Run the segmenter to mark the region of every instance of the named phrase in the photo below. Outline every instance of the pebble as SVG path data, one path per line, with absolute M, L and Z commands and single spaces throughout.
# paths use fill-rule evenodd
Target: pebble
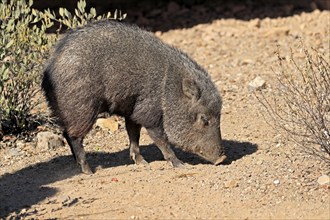
M 250 59 L 245 59 L 240 62 L 241 64 L 242 65 L 246 65 L 255 63 L 254 62 L 254 60 Z
M 290 30 L 288 27 L 274 27 L 267 31 L 264 35 L 264 37 L 276 37 L 287 36 L 289 34 Z
M 14 148 L 10 148 L 9 151 L 10 156 L 13 157 L 19 156 L 22 154 L 17 150 L 19 149 Z
M 324 185 L 330 185 L 330 177 L 327 175 L 323 175 L 319 177 L 317 181 L 319 183 L 317 184 Z
M 16 143 L 16 147 L 19 149 L 24 149 L 26 145 L 25 142 L 21 141 L 17 141 Z
M 43 132 L 39 132 L 37 135 L 37 148 L 42 149 L 54 150 L 57 148 L 64 146 L 64 139 L 60 136 L 51 132 L 47 131 Z
M 96 123 L 96 127 L 98 127 L 104 130 L 108 130 L 113 133 L 114 132 L 118 130 L 119 128 L 119 124 L 116 118 L 112 117 L 108 118 L 101 118 L 97 119 Z
M 67 203 L 70 199 L 70 197 L 66 195 L 61 195 L 63 196 L 59 196 L 56 200 L 58 200 L 56 201 L 63 204 Z
M 262 78 L 259 76 L 256 77 L 256 78 L 249 82 L 249 84 L 248 88 L 250 91 L 254 91 L 264 89 L 266 86 L 266 81 Z
M 153 34 L 155 34 L 155 36 L 160 37 L 162 36 L 162 32 L 161 31 L 157 31 Z
M 5 136 L 3 136 L 2 139 L 3 142 L 15 142 L 17 138 L 15 136 L 7 135 Z
M 252 27 L 260 28 L 261 26 L 261 21 L 258 17 L 257 19 L 254 19 L 249 22 L 248 25 L 249 28 L 254 28 Z
M 272 182 L 276 185 L 279 185 L 280 184 L 280 180 L 277 179 Z
M 227 188 L 233 188 L 238 187 L 238 182 L 235 180 L 231 180 L 224 182 L 224 187 Z
M 259 160 L 255 163 L 258 165 L 262 165 L 263 164 L 263 160 Z

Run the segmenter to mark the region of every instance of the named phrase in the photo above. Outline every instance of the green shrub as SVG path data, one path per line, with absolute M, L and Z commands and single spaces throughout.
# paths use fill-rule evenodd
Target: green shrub
M 126 14 L 122 15 L 121 12 L 115 12 L 112 18 L 110 13 L 97 17 L 95 8 L 91 8 L 89 13 L 85 11 L 86 4 L 85 0 L 80 0 L 77 5 L 74 16 L 64 8 L 59 8 L 59 17 L 56 17 L 54 12 L 50 11 L 49 9 L 42 12 L 31 8 L 33 1 L 19 0 L 2 0 L 0 4 L 0 104 L 0 133 L 20 133 L 30 129 L 33 121 L 31 115 L 31 111 L 37 103 L 34 100 L 35 95 L 39 90 L 39 85 L 43 64 L 48 57 L 51 48 L 57 39 L 63 26 L 70 29 L 82 26 L 93 20 L 108 19 L 116 19 L 121 20 L 125 18 Z M 54 25 L 55 21 L 60 24 L 57 34 L 46 34 L 46 30 Z
M 115 11 L 113 17 L 112 16 L 110 12 L 109 12 L 105 15 L 99 15 L 98 17 L 95 8 L 91 8 L 89 12 L 86 12 L 86 4 L 85 0 L 80 0 L 77 4 L 77 8 L 75 9 L 75 13 L 73 16 L 67 9 L 63 8 L 59 8 L 59 18 L 56 17 L 55 13 L 49 10 L 45 10 L 45 14 L 52 20 L 58 22 L 60 25 L 58 31 L 62 30 L 63 25 L 68 28 L 72 29 L 83 26 L 89 22 L 94 20 L 111 19 L 121 20 L 125 19 L 126 15 L 127 14 L 122 14 L 121 11 Z
M 36 83 L 38 83 L 38 77 L 41 71 L 43 62 L 48 55 L 49 50 L 55 41 L 54 37 L 47 36 L 45 32 L 48 27 L 52 26 L 52 22 L 44 16 L 44 14 L 31 8 L 33 1 L 27 2 L 23 0 L 3 0 L 0 4 L 0 18 L 1 22 L 0 31 L 0 122 L 5 133 L 12 133 L 21 132 L 29 128 L 30 124 L 30 111 L 35 105 L 32 99 L 37 91 Z

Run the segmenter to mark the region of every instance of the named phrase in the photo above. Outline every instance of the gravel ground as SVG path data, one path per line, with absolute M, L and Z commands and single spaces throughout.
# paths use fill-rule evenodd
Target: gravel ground
M 263 91 L 266 95 L 272 95 L 276 84 L 272 68 L 276 67 L 277 58 L 275 54 L 279 47 L 284 57 L 289 57 L 291 48 L 298 63 L 303 61 L 301 50 L 301 42 L 307 48 L 313 47 L 329 61 L 330 12 L 315 10 L 295 13 L 295 8 L 289 5 L 281 6 L 280 14 L 274 12 L 272 8 L 254 9 L 249 6 L 234 5 L 227 14 L 226 5 L 218 5 L 213 8 L 198 5 L 188 9 L 169 2 L 165 11 L 151 10 L 149 14 L 131 14 L 138 24 L 150 28 L 162 40 L 183 50 L 208 70 L 223 97 L 222 133 L 228 158 L 227 164 L 217 166 L 210 165 L 196 156 L 176 149 L 176 155 L 188 164 L 183 168 L 176 169 L 167 164 L 144 130 L 141 137 L 142 153 L 150 164 L 146 166 L 135 166 L 129 159 L 127 136 L 119 118 L 120 129 L 112 132 L 103 129 L 95 128 L 86 136 L 85 145 L 89 160 L 96 173 L 92 175 L 82 175 L 73 160 L 68 146 L 49 148 L 42 146 L 36 146 L 36 140 L 25 142 L 6 135 L 0 146 L 0 217 L 9 218 L 26 218 L 47 219 L 68 218 L 97 219 L 271 219 L 330 219 L 330 185 L 320 185 L 317 180 L 321 176 L 330 174 L 329 164 L 303 152 L 268 125 L 262 115 L 262 107 L 250 90 L 249 83 L 258 76 L 267 83 Z M 174 20 L 179 21 L 172 30 L 167 27 L 172 14 L 176 16 Z M 45 110 L 45 102 L 39 108 Z M 188 17 L 189 13 L 193 13 L 194 17 Z M 216 16 L 222 11 L 222 16 Z

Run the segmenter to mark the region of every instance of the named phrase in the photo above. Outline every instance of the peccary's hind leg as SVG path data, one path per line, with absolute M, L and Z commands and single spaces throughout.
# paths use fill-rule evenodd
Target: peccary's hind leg
M 97 116 L 102 108 L 103 104 L 101 100 L 96 99 L 90 96 L 82 96 L 79 94 L 73 94 L 74 98 L 76 95 L 79 99 L 70 101 L 74 104 L 62 103 L 61 106 L 61 115 L 65 130 L 64 131 L 64 135 L 71 149 L 73 155 L 77 162 L 81 167 L 82 172 L 86 174 L 93 174 L 86 159 L 86 154 L 83 148 L 83 139 L 86 135 L 92 128 L 93 125 L 96 120 Z
M 143 157 L 140 153 L 139 146 L 139 142 L 141 127 L 142 126 L 135 123 L 128 118 L 126 116 L 125 121 L 126 129 L 129 137 L 130 145 L 129 150 L 130 148 L 130 158 L 137 164 L 147 164 Z
M 87 174 L 91 174 L 93 173 L 90 168 L 89 165 L 86 160 L 86 156 L 85 151 L 84 152 L 82 141 L 83 143 L 83 138 L 79 137 L 78 138 L 74 137 L 70 137 L 67 133 L 68 132 L 64 132 L 64 136 L 66 139 L 70 147 L 72 154 L 74 157 L 76 161 L 81 167 L 83 173 Z
M 173 167 L 181 167 L 185 164 L 182 161 L 177 158 L 175 154 L 171 148 L 169 143 L 168 143 L 164 134 L 164 132 L 159 129 L 148 129 L 148 133 L 151 138 L 152 138 L 154 142 L 161 151 L 165 159 L 173 165 Z

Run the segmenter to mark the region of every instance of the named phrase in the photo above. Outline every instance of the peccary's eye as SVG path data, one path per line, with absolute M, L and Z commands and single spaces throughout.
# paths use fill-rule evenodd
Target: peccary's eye
M 207 116 L 205 115 L 200 115 L 199 117 L 200 121 L 203 126 L 208 126 L 209 124 L 209 120 Z

